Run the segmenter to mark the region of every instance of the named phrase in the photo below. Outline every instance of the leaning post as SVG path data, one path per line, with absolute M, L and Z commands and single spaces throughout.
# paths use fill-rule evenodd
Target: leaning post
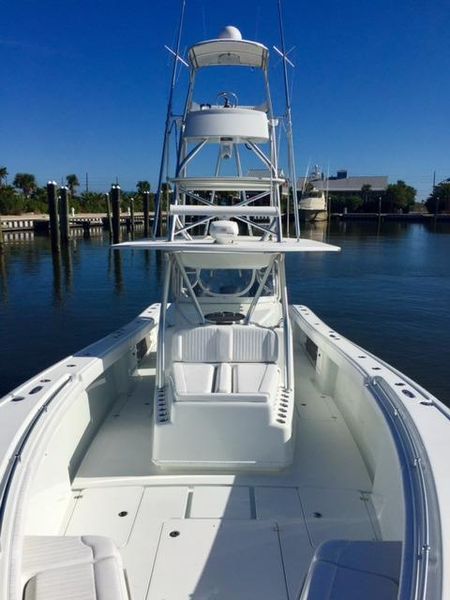
M 144 224 L 144 237 L 148 238 L 149 234 L 149 218 L 150 196 L 150 192 L 148 191 L 144 191 L 143 194 L 143 202 Z
M 62 186 L 60 192 L 60 204 L 59 208 L 60 230 L 61 241 L 63 244 L 67 244 L 70 238 L 69 215 L 69 196 L 70 198 L 69 190 L 67 186 Z
M 48 206 L 50 230 L 52 252 L 60 252 L 60 236 L 59 227 L 58 208 L 57 185 L 55 181 L 49 181 L 47 185 L 47 192 Z
M 113 229 L 112 227 L 113 235 L 113 244 L 117 244 L 121 242 L 120 214 L 121 190 L 120 186 L 116 184 L 111 187 L 112 221 Z

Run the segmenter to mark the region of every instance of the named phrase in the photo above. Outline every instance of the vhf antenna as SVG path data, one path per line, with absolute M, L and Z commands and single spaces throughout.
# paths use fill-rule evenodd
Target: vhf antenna
M 170 51 L 173 55 L 173 62 L 172 73 L 167 112 L 164 137 L 163 150 L 161 159 L 158 183 L 157 191 L 155 199 L 155 210 L 152 234 L 154 240 L 160 231 L 161 211 L 161 195 L 164 170 L 169 142 L 169 138 L 171 127 L 173 96 L 176 80 L 178 60 L 185 63 L 180 56 L 180 48 L 186 0 L 182 0 L 179 24 L 177 38 L 177 43 L 175 51 Z
M 295 226 L 297 240 L 300 236 L 300 227 L 298 206 L 297 189 L 294 148 L 293 141 L 291 102 L 290 99 L 288 75 L 287 68 L 288 64 L 293 65 L 289 59 L 286 51 L 283 24 L 281 0 L 278 0 L 279 23 L 281 43 L 281 52 L 276 49 L 278 53 L 282 55 L 283 65 L 284 81 L 286 104 L 286 120 L 288 144 L 288 155 L 289 171 L 291 182 L 291 186 L 293 197 L 293 203 Z M 289 199 L 288 201 L 288 213 L 289 211 Z

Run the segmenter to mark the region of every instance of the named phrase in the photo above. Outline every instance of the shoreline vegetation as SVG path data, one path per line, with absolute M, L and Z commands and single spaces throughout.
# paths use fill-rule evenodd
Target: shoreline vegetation
M 369 186 L 363 186 L 360 191 L 345 195 L 329 194 L 329 208 L 332 213 L 394 213 L 426 212 L 433 214 L 450 213 L 450 178 L 435 185 L 429 197 L 423 202 L 416 202 L 416 190 L 401 180 L 389 185 L 384 192 L 373 191 Z M 11 185 L 6 183 L 8 172 L 6 167 L 0 166 L 0 215 L 20 215 L 25 213 L 48 214 L 47 192 L 45 187 L 38 186 L 35 176 L 30 173 L 16 173 Z M 66 178 L 66 185 L 70 192 L 70 210 L 76 214 L 93 213 L 104 213 L 106 209 L 106 194 L 92 191 L 79 192 L 80 183 L 76 174 L 68 174 Z M 136 212 L 142 212 L 144 192 L 149 192 L 150 212 L 154 212 L 154 201 L 155 195 L 151 190 L 150 183 L 146 180 L 141 180 L 136 183 L 136 191 L 121 191 L 121 210 L 125 213 L 130 205 L 130 199 L 134 198 L 134 208 Z M 167 196 L 167 184 L 163 184 L 163 197 Z
M 47 188 L 38 186 L 35 176 L 29 173 L 17 173 L 11 185 L 5 184 L 8 173 L 6 167 L 0 167 L 0 215 L 20 215 L 25 213 L 48 214 Z M 93 192 L 89 191 L 81 193 L 77 192 L 80 185 L 78 178 L 75 174 L 71 174 L 66 177 L 66 185 L 70 193 L 70 211 L 74 210 L 74 214 L 97 213 L 104 213 L 106 209 L 106 193 Z M 121 191 L 121 210 L 125 213 L 130 205 L 130 198 L 134 199 L 135 210 L 140 213 L 143 209 L 143 200 L 144 192 L 149 192 L 150 202 L 150 211 L 154 210 L 154 195 L 151 191 L 149 181 L 141 180 L 137 182 L 135 191 Z

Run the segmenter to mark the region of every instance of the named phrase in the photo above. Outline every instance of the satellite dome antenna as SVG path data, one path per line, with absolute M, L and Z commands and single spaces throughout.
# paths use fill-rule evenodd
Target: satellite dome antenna
M 230 25 L 227 25 L 221 32 L 218 37 L 218 39 L 228 39 L 237 41 L 241 41 L 242 39 L 242 35 L 239 29 L 234 26 Z

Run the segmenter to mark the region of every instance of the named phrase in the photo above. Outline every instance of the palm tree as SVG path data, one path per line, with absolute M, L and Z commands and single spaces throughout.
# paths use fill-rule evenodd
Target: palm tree
M 13 182 L 13 186 L 22 190 L 25 196 L 28 198 L 32 192 L 36 189 L 37 186 L 35 177 L 33 174 L 25 173 L 17 173 L 15 177 Z
M 0 187 L 3 186 L 4 182 L 4 179 L 5 181 L 8 174 L 7 168 L 3 166 L 4 167 L 0 167 Z
M 139 194 L 143 194 L 143 192 L 150 191 L 151 186 L 149 182 L 146 180 L 142 180 L 137 182 L 136 187 L 138 191 Z
M 76 188 L 80 185 L 78 178 L 76 174 L 71 174 L 66 176 L 66 181 L 70 191 L 71 195 L 74 196 L 76 192 Z

